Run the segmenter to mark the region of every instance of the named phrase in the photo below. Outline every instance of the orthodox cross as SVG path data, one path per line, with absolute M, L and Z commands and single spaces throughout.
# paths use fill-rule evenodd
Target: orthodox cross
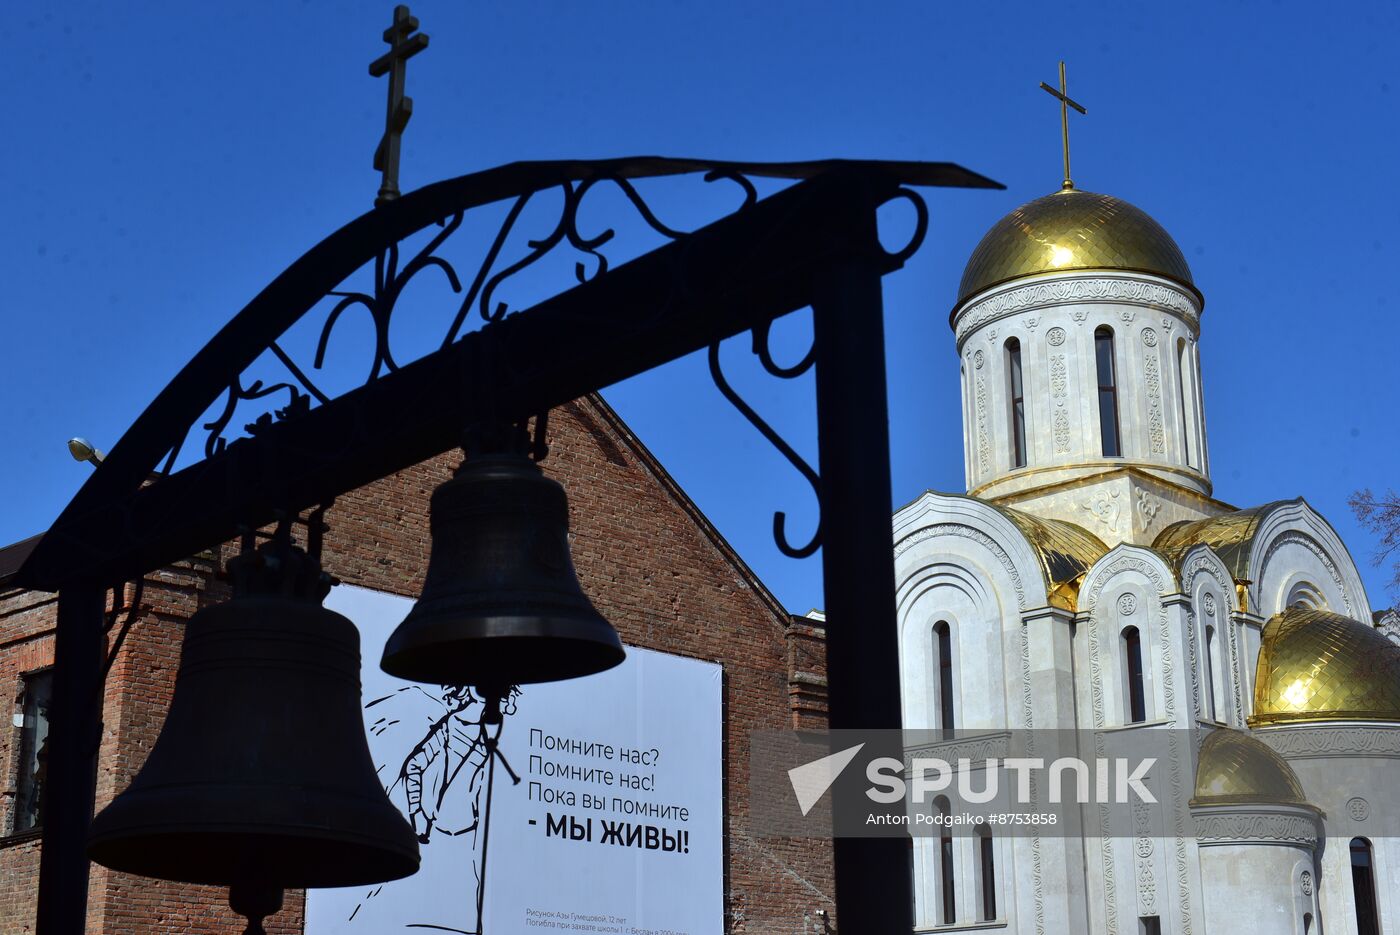
M 1059 65 L 1059 90 L 1041 81 L 1040 88 L 1049 93 L 1060 101 L 1061 105 L 1064 174 L 1063 189 L 1068 190 L 1073 189 L 1070 167 L 1070 156 L 1068 108 L 1072 107 L 1080 113 L 1087 115 L 1086 109 L 1067 95 L 1065 62 L 1061 61 Z
M 389 74 L 388 99 L 385 130 L 374 157 L 374 168 L 382 172 L 382 181 L 375 204 L 379 206 L 399 197 L 398 176 L 401 136 L 412 114 L 412 99 L 404 95 L 407 60 L 428 47 L 429 37 L 425 34 L 410 35 L 420 26 L 417 18 L 410 15 L 407 5 L 397 5 L 394 10 L 392 26 L 383 32 L 383 38 L 390 46 L 390 50 L 370 64 L 369 73 L 373 78 Z

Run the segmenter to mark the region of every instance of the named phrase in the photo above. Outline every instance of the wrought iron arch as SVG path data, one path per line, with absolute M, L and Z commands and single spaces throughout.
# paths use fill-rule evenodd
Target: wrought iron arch
M 204 346 L 149 405 L 24 560 L 13 583 L 59 593 L 49 775 L 39 894 L 40 935 L 81 933 L 85 912 L 87 826 L 93 811 L 106 590 L 271 519 L 310 507 L 455 446 L 472 418 L 529 416 L 745 331 L 754 331 L 754 351 L 769 374 L 788 378 L 815 367 L 820 469 L 803 471 L 819 492 L 828 630 L 828 697 L 832 729 L 900 724 L 895 596 L 889 537 L 890 482 L 880 277 L 900 267 L 918 247 L 928 220 L 922 201 L 906 185 L 994 188 L 1000 185 L 950 163 L 831 161 L 771 164 L 640 157 L 618 160 L 516 163 L 438 183 L 389 201 L 327 237 L 280 274 Z M 493 274 L 494 253 L 480 268 L 441 347 L 408 364 L 380 345 L 367 383 L 333 398 L 319 390 L 276 341 L 329 295 L 349 305 L 393 301 L 406 278 L 436 266 L 459 291 L 464 281 L 432 252 L 471 209 L 557 187 L 565 192 L 564 211 L 554 232 L 531 246 L 532 254 Z M 891 931 L 911 926 L 907 850 L 895 839 L 860 839 L 861 829 L 839 829 L 833 852 L 840 911 Z M 744 196 L 739 210 L 688 234 L 667 227 L 636 193 L 632 180 L 698 172 L 737 183 Z M 584 193 L 602 183 L 614 183 L 652 228 L 672 242 L 612 269 L 601 250 L 609 231 L 588 237 L 577 229 L 577 206 Z M 490 303 L 495 284 L 562 242 L 592 258 L 593 273 L 578 267 L 579 285 L 513 315 Z M 169 470 L 196 420 L 219 399 L 257 399 L 287 391 L 289 404 L 254 421 L 251 437 L 219 444 L 230 413 L 215 418 L 203 460 L 152 479 L 163 462 Z M 813 309 L 814 349 L 795 366 L 778 366 L 767 348 L 767 323 L 806 305 Z M 911 243 L 893 253 L 880 246 L 875 210 L 898 197 L 914 203 L 917 221 Z M 268 350 L 284 362 L 296 383 L 243 385 L 241 375 Z M 375 263 L 376 294 L 335 294 L 335 288 L 367 263 Z M 399 243 L 438 224 L 428 246 L 399 266 Z M 749 177 L 787 179 L 796 184 L 760 199 Z M 489 323 L 460 337 L 458 330 L 473 301 Z M 789 554 L 809 554 L 817 545 L 790 546 L 777 518 L 774 529 Z M 379 339 L 387 331 L 383 306 L 370 309 Z M 499 384 L 486 403 L 479 391 L 487 379 Z M 879 751 L 902 757 L 897 741 Z M 833 795 L 852 792 L 839 781 Z

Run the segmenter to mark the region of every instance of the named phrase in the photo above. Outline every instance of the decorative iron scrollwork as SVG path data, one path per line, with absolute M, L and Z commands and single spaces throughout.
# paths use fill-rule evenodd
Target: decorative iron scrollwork
M 919 194 L 909 188 L 901 187 L 889 201 L 900 199 L 908 201 L 916 212 L 915 229 L 906 245 L 898 251 L 887 251 L 887 255 L 901 263 L 912 257 L 922 244 L 927 232 L 929 220 L 927 204 Z
M 244 426 L 250 436 L 277 421 L 293 418 L 315 404 L 325 404 L 330 398 L 308 375 L 308 371 L 321 370 L 326 366 L 331 335 L 348 310 L 359 306 L 369 315 L 373 330 L 373 355 L 363 383 L 369 383 L 402 366 L 391 347 L 390 330 L 394 312 L 407 286 L 421 272 L 431 267 L 440 270 L 453 294 L 463 295 L 440 345 L 446 348 L 461 337 L 474 311 L 487 326 L 518 310 L 498 297 L 501 287 L 565 244 L 583 256 L 574 266 L 574 278 L 581 284 L 607 272 L 611 262 L 602 248 L 617 236 L 611 226 L 590 237 L 580 230 L 579 214 L 587 194 L 606 182 L 616 187 L 649 229 L 671 240 L 683 239 L 688 233 L 663 222 L 630 179 L 618 174 L 563 181 L 555 185 L 530 190 L 514 197 L 465 291 L 455 265 L 439 252 L 462 226 L 467 212 L 460 209 L 438 220 L 439 230 L 400 267 L 402 241 L 391 244 L 374 256 L 372 291 L 341 289 L 328 291 L 325 296 L 336 300 L 322 324 L 310 368 L 301 367 L 280 343 L 273 341 L 267 347 L 289 374 L 289 380 L 267 384 L 260 379 L 244 385 L 242 373 L 226 388 L 222 409 L 202 427 L 208 432 L 203 452 L 207 458 L 223 451 L 229 441 L 224 437 L 240 403 L 286 392 L 286 405 L 261 414 Z M 562 207 L 553 228 L 545 236 L 525 240 L 525 254 L 507 263 L 501 260 L 508 242 L 527 206 L 543 192 L 557 190 L 562 194 Z M 742 211 L 758 201 L 757 187 L 743 173 L 719 167 L 703 174 L 704 182 L 729 181 L 740 187 L 743 199 L 735 211 Z M 171 471 L 180 450 L 178 444 L 164 461 L 163 473 Z
M 725 377 L 721 367 L 719 342 L 710 346 L 708 354 L 709 369 L 716 386 L 725 397 L 788 461 L 807 481 L 812 488 L 820 511 L 820 479 L 816 470 L 791 447 L 734 389 Z M 769 344 L 770 328 L 766 325 L 752 330 L 752 350 L 768 373 L 781 379 L 795 379 L 809 371 L 815 364 L 815 345 L 811 348 L 796 365 L 783 367 L 774 362 Z M 810 540 L 803 546 L 793 546 L 787 538 L 786 515 L 783 511 L 775 511 L 773 519 L 773 536 L 778 549 L 785 555 L 792 558 L 805 558 L 815 553 L 821 544 L 821 522 L 819 517 L 817 527 Z
M 636 179 L 700 171 L 706 184 L 725 180 L 739 187 L 741 202 L 720 216 L 744 211 L 759 202 L 759 192 L 749 174 L 788 179 L 804 177 L 790 168 L 732 164 L 631 161 L 623 160 L 607 163 L 554 165 L 552 179 L 541 176 L 515 190 L 448 200 L 449 211 L 389 239 L 337 285 L 285 317 L 283 329 L 329 300 L 334 300 L 321 324 L 310 367 L 299 364 L 285 343 L 275 338 L 262 345 L 288 374 L 284 380 L 249 379 L 246 369 L 232 379 L 206 423 L 205 457 L 220 454 L 227 446 L 226 432 L 241 404 L 284 394 L 285 404 L 261 413 L 243 425 L 247 434 L 255 436 L 275 423 L 294 418 L 333 399 L 309 374 L 326 368 L 332 334 L 351 308 L 361 307 L 369 316 L 373 337 L 372 357 L 362 383 L 366 385 L 402 367 L 391 345 L 391 323 L 405 289 L 424 270 L 436 268 L 458 301 L 438 348 L 446 348 L 461 338 L 474 317 L 486 328 L 518 310 L 500 296 L 510 282 L 562 247 L 578 254 L 572 277 L 583 284 L 607 272 L 613 264 L 604 248 L 616 239 L 617 229 L 610 226 L 590 235 L 580 228 L 580 213 L 590 192 L 611 185 L 623 196 L 645 228 L 671 241 L 682 241 L 689 233 L 663 220 L 635 184 Z M 709 349 L 710 372 L 721 393 L 782 455 L 811 486 L 820 508 L 819 475 L 735 390 L 723 374 L 717 343 Z M 482 209 L 502 206 L 505 211 L 467 283 L 444 252 L 469 216 Z M 525 239 L 523 251 L 512 257 L 508 248 L 529 206 L 545 194 L 558 190 L 561 200 L 553 225 L 543 236 Z M 793 365 L 778 364 L 771 350 L 768 323 L 752 331 L 752 350 L 766 373 L 785 381 L 803 376 L 815 366 L 814 346 Z M 905 246 L 884 255 L 901 264 L 916 252 L 926 235 L 929 219 L 927 205 L 915 191 L 902 186 L 888 200 L 907 200 L 915 211 L 914 228 Z M 796 558 L 811 556 L 821 546 L 822 518 L 807 543 L 795 545 L 788 538 L 787 513 L 774 512 L 773 537 L 781 553 Z M 163 461 L 162 474 L 173 470 L 188 431 L 181 431 Z M 548 453 L 543 441 L 544 413 L 537 419 L 531 453 L 537 459 Z M 406 263 L 400 263 L 408 236 L 433 231 Z M 344 287 L 372 265 L 372 278 L 368 290 Z

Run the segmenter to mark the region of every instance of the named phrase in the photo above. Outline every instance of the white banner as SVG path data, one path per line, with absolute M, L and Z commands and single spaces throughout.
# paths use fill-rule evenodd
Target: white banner
M 392 801 L 409 818 L 421 840 L 422 867 L 415 876 L 381 885 L 308 892 L 306 935 L 379 935 L 407 929 L 493 935 L 550 930 L 638 935 L 712 935 L 723 931 L 722 668 L 716 664 L 630 647 L 625 663 L 605 673 L 567 682 L 526 686 L 508 701 L 499 750 L 522 781 L 516 786 L 501 761 L 488 758 L 480 699 L 467 690 L 401 682 L 378 668 L 382 645 L 413 604 L 403 597 L 338 585 L 325 604 L 356 622 L 362 637 L 363 700 L 372 756 Z

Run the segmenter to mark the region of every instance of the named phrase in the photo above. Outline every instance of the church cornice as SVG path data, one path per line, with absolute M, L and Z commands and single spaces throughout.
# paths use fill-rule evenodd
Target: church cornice
M 1198 806 L 1191 809 L 1198 846 L 1250 844 L 1294 846 L 1310 849 L 1316 846 L 1319 836 L 1319 811 L 1309 806 L 1257 805 L 1242 803 L 1231 805 Z
M 1101 461 L 1072 464 L 1060 464 L 1031 468 L 1002 476 L 973 488 L 967 496 L 1009 506 L 1053 492 L 1090 486 L 1113 478 L 1128 477 L 1156 485 L 1162 485 L 1200 505 L 1221 513 L 1236 512 L 1238 508 L 1154 473 L 1158 471 L 1181 474 L 1200 484 L 1203 479 L 1199 473 L 1165 465 L 1151 464 L 1149 469 L 1129 464 L 1119 466 L 1105 467 Z M 985 497 L 984 492 L 990 488 L 1006 482 L 1008 478 L 1018 478 L 1040 474 L 1049 474 L 1096 467 L 1102 469 L 1090 475 L 1080 475 L 1067 479 L 1022 489 L 997 497 Z M 1204 480 L 1207 489 L 1211 489 L 1209 480 Z
M 1365 725 L 1339 726 L 1308 724 L 1257 729 L 1254 734 L 1287 759 L 1302 759 L 1318 757 L 1376 757 L 1388 759 L 1400 758 L 1400 727 L 1390 723 L 1374 722 Z
M 1148 274 L 1082 275 L 1058 273 L 993 288 L 954 310 L 950 318 L 959 350 L 969 334 L 984 325 L 1027 310 L 1069 305 L 1127 303 L 1171 313 L 1183 319 L 1194 334 L 1199 332 L 1201 298 L 1179 283 Z

